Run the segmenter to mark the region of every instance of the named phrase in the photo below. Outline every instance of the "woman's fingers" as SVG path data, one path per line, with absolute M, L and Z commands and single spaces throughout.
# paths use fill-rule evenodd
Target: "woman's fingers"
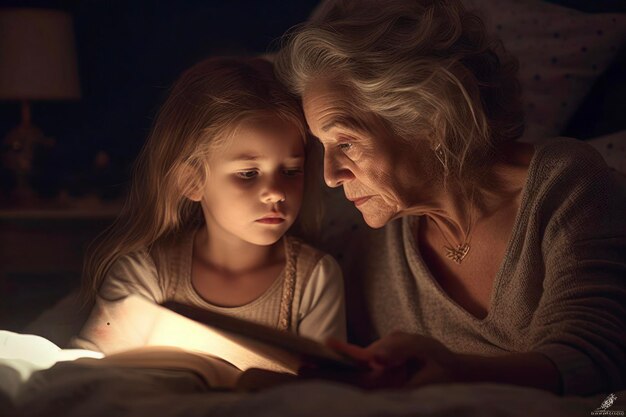
M 397 332 L 394 332 L 371 344 L 366 349 L 378 364 L 389 367 L 398 366 L 404 363 L 411 358 L 421 357 L 424 352 L 425 343 L 420 344 L 420 336 Z
M 419 354 L 419 350 L 418 336 L 399 332 L 395 332 L 378 340 L 366 347 L 362 347 L 334 339 L 331 339 L 326 342 L 327 346 L 339 353 L 347 356 L 358 362 L 362 363 L 373 369 L 379 369 L 391 367 L 400 366 L 410 358 L 414 357 Z
M 449 382 L 453 380 L 454 354 L 438 341 L 434 339 L 420 335 L 396 332 L 377 341 L 367 348 L 374 356 L 380 368 L 401 368 L 406 372 L 406 386 L 418 386 L 435 383 Z
M 435 383 L 448 382 L 452 381 L 450 365 L 453 363 L 451 359 L 453 354 L 439 342 L 431 338 L 420 335 L 398 332 L 394 332 L 376 341 L 365 348 L 336 340 L 327 342 L 329 347 L 358 361 L 367 365 L 370 370 L 353 372 L 338 372 L 321 369 L 311 370 L 318 377 L 354 384 L 364 388 L 412 387 Z
M 367 349 L 359 346 L 344 342 L 334 339 L 329 339 L 326 343 L 330 348 L 355 360 L 359 362 L 370 363 L 374 358 L 373 354 Z

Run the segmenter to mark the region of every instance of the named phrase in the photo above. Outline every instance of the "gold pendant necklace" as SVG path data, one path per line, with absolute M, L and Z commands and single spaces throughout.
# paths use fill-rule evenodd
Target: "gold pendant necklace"
M 447 246 L 443 246 L 446 251 L 445 256 L 449 259 L 453 261 L 458 264 L 461 264 L 464 259 L 467 255 L 470 249 L 469 245 L 467 242 L 463 244 L 459 244 L 455 249 Z
M 446 242 L 448 244 L 443 246 L 445 253 L 446 258 L 447 258 L 458 264 L 461 264 L 468 254 L 470 250 L 470 245 L 468 240 L 465 240 L 465 242 L 457 245 L 452 244 L 437 222 L 433 222 L 437 228 L 439 232 Z M 469 237 L 469 229 L 466 234 L 466 238 Z
M 470 237 L 475 220 L 474 218 L 472 209 L 470 204 L 470 208 L 468 211 L 468 217 L 467 228 L 464 233 L 464 240 L 459 244 L 453 244 L 448 238 L 446 234 L 439 225 L 437 221 L 431 220 L 432 221 L 447 244 L 443 246 L 446 258 L 460 265 L 467 256 L 470 250 Z M 472 192 L 470 198 L 469 197 L 470 203 L 474 198 L 474 190 L 472 187 Z M 428 217 L 424 218 L 428 220 Z
M 445 253 L 446 258 L 447 258 L 458 264 L 461 264 L 468 254 L 470 250 L 469 236 L 471 232 L 472 226 L 471 213 L 470 216 L 470 220 L 468 226 L 468 228 L 465 233 L 465 239 L 463 243 L 457 244 L 452 244 L 446 235 L 437 222 L 434 222 L 442 237 L 443 237 L 447 244 L 443 246 Z

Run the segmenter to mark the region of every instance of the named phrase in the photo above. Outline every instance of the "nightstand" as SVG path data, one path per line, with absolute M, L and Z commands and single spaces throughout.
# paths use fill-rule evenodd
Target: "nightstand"
M 0 206 L 0 329 L 19 331 L 27 324 L 73 289 L 79 287 L 84 255 L 87 247 L 96 236 L 112 223 L 121 208 L 120 202 L 110 203 L 87 202 L 78 200 L 63 204 L 44 204 L 27 207 Z

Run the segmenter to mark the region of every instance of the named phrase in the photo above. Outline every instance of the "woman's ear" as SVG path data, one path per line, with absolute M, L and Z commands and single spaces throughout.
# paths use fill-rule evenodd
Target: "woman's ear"
M 178 183 L 182 194 L 191 201 L 198 202 L 202 200 L 205 183 L 206 181 L 207 173 L 204 167 L 200 168 L 192 163 L 187 162 L 183 164 L 180 175 L 179 176 Z

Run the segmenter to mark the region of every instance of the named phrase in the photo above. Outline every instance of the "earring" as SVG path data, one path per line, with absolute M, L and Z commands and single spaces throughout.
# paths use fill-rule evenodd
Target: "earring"
M 443 151 L 441 143 L 437 143 L 437 144 L 434 149 L 434 152 L 437 158 L 442 165 L 446 173 L 448 171 L 447 164 L 445 158 L 445 152 Z

